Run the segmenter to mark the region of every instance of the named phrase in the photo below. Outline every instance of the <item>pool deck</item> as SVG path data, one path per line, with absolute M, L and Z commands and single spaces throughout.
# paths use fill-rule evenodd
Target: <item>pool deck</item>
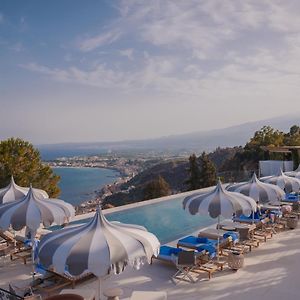
M 170 278 L 175 272 L 175 266 L 165 264 L 159 261 L 154 261 L 153 265 L 148 265 L 137 271 L 127 268 L 121 275 L 114 275 L 104 281 L 102 290 L 111 287 L 121 287 L 125 293 L 121 299 L 129 299 L 133 290 L 150 291 L 166 291 L 169 300 L 186 299 L 216 300 L 221 299 L 239 300 L 268 299 L 277 300 L 300 299 L 300 287 L 299 282 L 300 266 L 300 228 L 283 232 L 277 234 L 270 240 L 260 245 L 260 247 L 245 255 L 245 267 L 237 272 L 227 269 L 213 274 L 213 278 L 209 281 L 205 272 L 200 281 L 194 284 L 183 282 L 174 285 Z M 0 267 L 0 287 L 7 288 L 9 281 L 21 285 L 30 279 L 29 275 L 31 268 L 30 264 L 24 265 L 19 262 L 14 262 L 5 264 L 5 267 Z M 77 286 L 77 288 L 98 289 L 98 280 L 92 279 Z

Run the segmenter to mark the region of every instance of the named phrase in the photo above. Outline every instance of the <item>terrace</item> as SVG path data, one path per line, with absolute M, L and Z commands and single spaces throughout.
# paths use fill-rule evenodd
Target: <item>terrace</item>
M 180 281 L 177 285 L 171 278 L 176 270 L 174 266 L 155 260 L 152 265 L 145 265 L 139 270 L 133 270 L 128 267 L 122 274 L 110 276 L 103 281 L 102 291 L 108 288 L 114 287 L 118 287 L 122 289 L 124 293 L 121 299 L 128 299 L 133 291 L 164 291 L 168 294 L 168 299 L 203 299 L 207 300 L 214 299 L 259 299 L 297 299 L 299 292 L 298 282 L 300 263 L 300 229 L 294 229 L 278 233 L 273 238 L 251 252 L 245 255 L 245 266 L 236 272 L 226 267 L 223 271 L 214 273 L 212 279 L 208 280 L 206 272 L 200 276 L 200 280 L 194 284 Z M 30 282 L 31 263 L 25 265 L 20 261 L 17 260 L 12 262 L 6 262 L 4 266 L 0 267 L 0 287 L 7 290 L 9 283 L 13 283 L 18 286 L 23 286 Z M 181 199 L 191 193 L 185 193 L 148 201 L 144 203 L 140 203 L 135 206 L 140 207 L 147 205 L 163 203 L 178 197 Z M 98 290 L 98 280 L 94 278 L 77 285 L 75 289 L 87 289 Z M 134 208 L 134 204 L 127 207 L 112 209 L 115 212 L 125 211 Z M 168 243 L 170 245 L 176 245 L 177 239 Z M 81 219 L 85 216 L 81 216 L 76 219 Z M 111 213 L 108 209 L 106 213 Z M 196 230 L 195 235 L 200 230 Z
M 150 291 L 166 291 L 169 299 L 200 299 L 210 300 L 225 299 L 236 300 L 241 299 L 245 300 L 260 299 L 297 299 L 299 295 L 299 283 L 298 285 L 300 262 L 300 251 L 299 247 L 300 239 L 300 229 L 296 229 L 278 234 L 271 240 L 263 244 L 257 249 L 247 254 L 245 261 L 245 266 L 237 272 L 230 270 L 223 270 L 222 272 L 216 273 L 210 281 L 207 280 L 207 275 L 203 272 L 203 278 L 198 283 L 194 284 L 183 282 L 175 285 L 170 278 L 175 272 L 175 268 L 171 266 L 158 261 L 154 261 L 153 265 L 147 265 L 137 271 L 131 270 L 127 268 L 124 273 L 107 278 L 103 284 L 103 289 L 116 286 L 122 288 L 124 292 L 123 299 L 129 299 L 133 290 Z M 9 281 L 21 285 L 26 281 L 30 281 L 30 275 L 31 268 L 30 264 L 25 265 L 18 261 L 7 264 L 1 268 L 0 275 L 0 287 L 7 288 Z M 78 285 L 76 288 L 97 289 L 98 282 L 95 278 Z

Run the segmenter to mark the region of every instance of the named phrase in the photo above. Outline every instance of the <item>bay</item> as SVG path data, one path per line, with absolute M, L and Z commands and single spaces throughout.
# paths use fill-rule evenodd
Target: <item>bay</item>
M 115 170 L 99 168 L 81 168 L 61 167 L 53 168 L 54 173 L 61 177 L 59 184 L 58 184 L 61 190 L 61 194 L 58 198 L 70 203 L 73 205 L 78 205 L 87 200 L 94 199 L 96 195 L 95 191 L 101 189 L 104 185 L 115 182 L 120 174 Z

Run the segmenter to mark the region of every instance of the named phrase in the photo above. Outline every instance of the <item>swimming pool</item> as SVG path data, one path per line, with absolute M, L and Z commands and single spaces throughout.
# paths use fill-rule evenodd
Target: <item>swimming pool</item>
M 128 223 L 141 225 L 147 228 L 147 230 L 155 234 L 163 245 L 167 243 L 189 234 L 201 228 L 203 228 L 216 223 L 216 220 L 209 217 L 210 216 L 196 215 L 191 215 L 186 211 L 183 210 L 182 205 L 182 196 L 177 199 L 171 199 L 169 200 L 127 209 L 116 212 L 108 213 L 104 214 L 109 221 L 118 221 L 124 223 Z M 75 224 L 79 224 L 87 222 L 90 219 L 81 219 L 70 223 L 70 225 Z

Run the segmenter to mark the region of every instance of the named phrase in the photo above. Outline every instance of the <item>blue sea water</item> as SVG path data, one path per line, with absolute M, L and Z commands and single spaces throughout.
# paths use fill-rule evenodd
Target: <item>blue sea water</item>
M 95 198 L 95 191 L 100 189 L 106 184 L 112 183 L 119 177 L 119 173 L 113 170 L 100 168 L 76 168 L 60 167 L 58 168 L 53 168 L 54 172 L 61 177 L 59 184 L 61 191 L 59 198 L 74 205 L 78 205 L 83 202 L 87 200 Z

